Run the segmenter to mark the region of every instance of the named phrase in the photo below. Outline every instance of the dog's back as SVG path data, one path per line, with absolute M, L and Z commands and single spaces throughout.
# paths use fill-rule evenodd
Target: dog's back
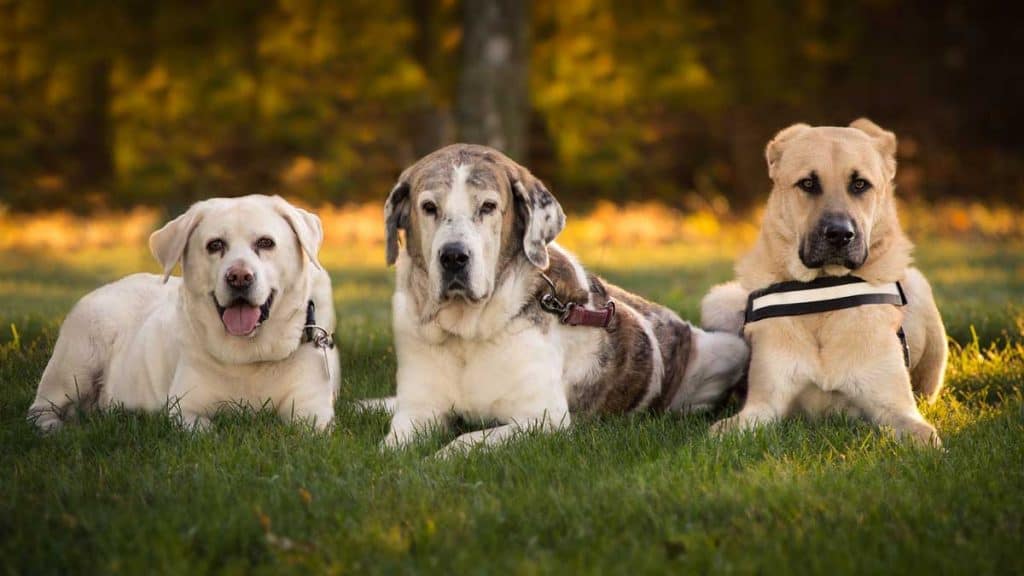
M 570 410 L 574 412 L 603 413 L 618 413 L 649 409 L 693 411 L 710 408 L 723 399 L 742 374 L 748 353 L 746 346 L 735 334 L 710 334 L 685 322 L 673 311 L 588 273 L 564 248 L 554 244 L 550 251 L 551 261 L 547 273 L 564 299 L 592 309 L 604 309 L 611 301 L 615 307 L 615 314 L 607 328 L 598 351 L 596 377 L 573 383 L 573 392 L 570 396 Z M 589 327 L 565 327 L 566 330 L 594 330 Z M 567 363 L 580 360 L 567 357 Z

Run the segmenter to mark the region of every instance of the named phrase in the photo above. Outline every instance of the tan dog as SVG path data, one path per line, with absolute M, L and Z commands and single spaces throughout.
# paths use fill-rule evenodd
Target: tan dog
M 588 274 L 572 254 L 552 242 L 564 226 L 565 217 L 555 197 L 526 169 L 495 150 L 474 145 L 453 145 L 430 154 L 405 171 L 385 203 L 389 263 L 398 265 L 392 308 L 397 362 L 397 402 L 382 403 L 395 411 L 385 444 L 390 447 L 404 446 L 426 429 L 446 425 L 452 415 L 498 422 L 498 427 L 462 435 L 444 453 L 503 441 L 526 427 L 550 431 L 569 425 L 571 416 L 587 413 L 624 413 L 651 409 L 687 412 L 707 409 L 717 403 L 741 376 L 749 354 L 746 345 L 737 335 L 708 333 L 685 322 L 673 312 Z M 398 241 L 404 231 L 404 247 Z
M 714 425 L 717 432 L 762 425 L 800 410 L 813 416 L 836 410 L 863 416 L 880 425 L 892 427 L 898 437 L 938 446 L 940 442 L 935 430 L 918 412 L 912 388 L 931 402 L 941 390 L 947 355 L 946 334 L 927 281 L 918 270 L 910 267 L 912 245 L 902 232 L 897 219 L 893 187 L 896 165 L 896 137 L 864 118 L 846 127 L 813 127 L 801 123 L 785 129 L 766 145 L 766 158 L 773 185 L 756 245 L 737 265 L 737 281 L 716 287 L 705 297 L 701 310 L 704 328 L 744 333 L 752 348 L 747 399 L 740 413 Z M 787 281 L 808 282 L 824 276 L 844 276 L 853 274 L 876 287 L 899 280 L 908 303 L 903 307 L 878 303 L 820 313 L 768 318 L 743 325 L 748 295 L 753 291 Z M 909 344 L 909 371 L 897 333 L 902 324 Z

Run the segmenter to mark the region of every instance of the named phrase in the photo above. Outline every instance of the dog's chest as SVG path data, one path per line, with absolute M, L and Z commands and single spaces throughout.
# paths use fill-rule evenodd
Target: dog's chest
M 787 363 L 793 378 L 811 383 L 826 391 L 840 391 L 851 385 L 858 385 L 873 378 L 880 370 L 890 370 L 893 358 L 902 357 L 897 331 L 902 321 L 902 311 L 892 305 L 867 305 L 818 314 L 767 319 L 748 326 L 752 344 L 755 348 L 767 344 L 771 350 L 783 351 L 783 356 L 774 361 Z
M 445 353 L 454 371 L 452 381 L 454 388 L 450 394 L 454 410 L 468 417 L 493 418 L 519 417 L 535 403 L 545 402 L 560 371 L 561 362 L 556 346 L 551 346 L 547 336 L 536 329 L 529 329 L 484 342 L 460 340 L 445 348 Z
M 574 381 L 591 375 L 596 343 L 569 337 L 582 334 L 565 334 L 566 330 L 556 326 L 519 325 L 517 329 L 487 341 L 451 339 L 441 346 L 407 355 L 403 358 L 425 367 L 424 358 L 416 359 L 421 353 L 430 353 L 429 361 L 435 368 L 428 381 L 435 394 L 444 395 L 453 410 L 465 417 L 502 420 L 519 419 L 567 409 L 566 390 Z

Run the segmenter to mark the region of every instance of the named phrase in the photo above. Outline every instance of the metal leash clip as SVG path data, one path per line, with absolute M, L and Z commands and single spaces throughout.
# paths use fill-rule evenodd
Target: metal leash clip
M 330 380 L 331 374 L 329 363 L 328 350 L 334 348 L 334 336 L 326 331 L 326 329 L 314 324 L 306 324 L 304 327 L 307 339 L 317 348 L 321 350 L 323 354 L 325 372 Z
M 542 273 L 541 276 L 549 286 L 550 291 L 539 298 L 540 307 L 547 312 L 556 315 L 562 324 L 568 324 L 575 308 L 579 305 L 574 302 L 563 303 L 557 296 L 554 283 L 547 275 Z
M 539 298 L 540 307 L 547 312 L 557 315 L 560 319 L 566 317 L 574 303 L 565 304 L 557 297 L 554 283 L 547 275 L 542 273 L 541 276 L 549 286 L 550 291 Z

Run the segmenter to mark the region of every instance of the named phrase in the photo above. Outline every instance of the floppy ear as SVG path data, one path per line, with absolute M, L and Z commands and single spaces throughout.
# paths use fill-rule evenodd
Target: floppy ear
M 183 214 L 172 220 L 156 231 L 152 233 L 149 239 L 150 250 L 162 267 L 164 274 L 164 283 L 168 279 L 174 267 L 182 258 L 189 238 L 196 227 L 200 222 L 205 211 L 207 203 L 203 201 L 194 204 Z
M 528 260 L 537 268 L 546 269 L 549 264 L 547 245 L 555 239 L 565 226 L 565 215 L 559 203 L 539 179 L 535 177 L 525 168 L 509 160 L 508 173 L 518 217 L 522 218 L 524 223 L 523 248 Z
M 850 126 L 863 132 L 871 138 L 875 146 L 883 157 L 888 178 L 891 180 L 895 177 L 896 167 L 896 162 L 897 140 L 895 134 L 882 128 L 870 120 L 863 117 L 851 122 Z
M 400 177 L 398 182 L 391 191 L 386 199 L 384 212 L 386 232 L 386 261 L 388 266 L 392 265 L 397 261 L 399 246 L 399 229 L 408 229 L 410 205 L 409 198 L 410 186 L 407 180 L 408 169 Z
M 776 168 L 788 141 L 811 127 L 807 124 L 803 123 L 798 123 L 790 126 L 780 131 L 768 143 L 765 150 L 765 154 L 769 171 L 769 176 L 774 179 Z
M 317 269 L 323 269 L 318 260 L 318 253 L 323 241 L 323 230 L 320 218 L 316 215 L 308 211 L 294 206 L 279 196 L 274 197 L 277 210 L 291 227 L 297 238 L 302 249 Z

